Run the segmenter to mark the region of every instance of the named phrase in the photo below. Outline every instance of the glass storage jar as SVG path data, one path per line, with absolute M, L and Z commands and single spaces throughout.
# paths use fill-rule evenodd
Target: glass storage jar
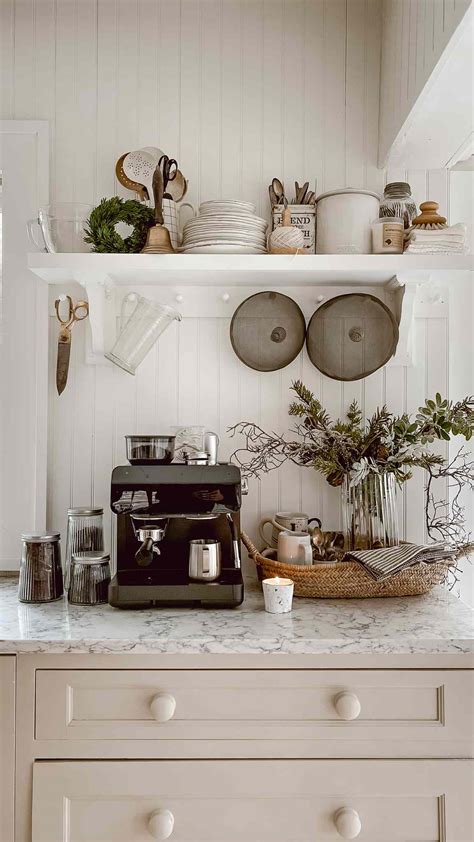
M 21 536 L 22 544 L 22 553 L 19 580 L 19 601 L 29 603 L 49 602 L 59 599 L 63 594 L 63 576 L 61 564 L 60 539 L 60 533 L 39 534 L 31 533 L 25 533 Z
M 68 508 L 67 519 L 67 530 L 65 560 L 65 587 L 69 587 L 71 560 L 74 554 L 82 552 L 103 552 L 104 548 L 103 519 L 103 508 L 83 507 Z
M 380 203 L 379 217 L 399 217 L 403 218 L 405 230 L 410 228 L 413 220 L 417 214 L 417 207 L 411 195 L 411 188 L 409 184 L 405 182 L 393 182 L 386 185 L 383 198 Z

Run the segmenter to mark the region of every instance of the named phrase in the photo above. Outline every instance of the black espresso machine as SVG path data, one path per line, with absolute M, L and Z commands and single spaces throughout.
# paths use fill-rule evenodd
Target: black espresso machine
M 239 606 L 243 601 L 244 591 L 240 560 L 240 514 L 242 490 L 240 468 L 229 464 L 203 465 L 168 464 L 164 465 L 132 465 L 115 467 L 111 480 L 111 509 L 117 516 L 117 571 L 109 587 L 109 602 L 113 607 L 136 608 L 163 605 L 194 604 L 211 608 Z M 202 581 L 191 578 L 189 569 L 191 542 L 193 546 L 218 544 L 220 560 L 218 577 L 213 581 Z

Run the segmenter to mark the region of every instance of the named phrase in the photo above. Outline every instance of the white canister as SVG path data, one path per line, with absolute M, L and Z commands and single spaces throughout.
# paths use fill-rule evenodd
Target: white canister
M 308 254 L 315 254 L 315 219 L 316 209 L 314 205 L 295 205 L 291 204 L 287 206 L 290 213 L 290 221 L 292 226 L 295 226 L 303 232 L 303 239 L 304 245 L 301 253 Z M 281 225 L 284 205 L 275 205 L 272 210 L 272 230 Z
M 292 603 L 294 587 L 294 583 L 291 579 L 285 578 L 276 577 L 262 580 L 265 609 L 268 613 L 276 614 L 283 613 L 289 613 L 292 609 Z
M 371 226 L 373 221 L 379 214 L 380 196 L 374 192 L 360 189 L 346 188 L 321 194 L 317 199 L 316 234 L 316 254 L 370 254 L 372 250 L 371 245 Z

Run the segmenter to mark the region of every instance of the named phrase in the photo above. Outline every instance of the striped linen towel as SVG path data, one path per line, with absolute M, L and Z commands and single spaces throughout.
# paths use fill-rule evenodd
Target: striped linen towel
M 355 561 L 362 565 L 365 569 L 375 580 L 379 581 L 390 577 L 411 566 L 420 562 L 431 563 L 455 559 L 453 551 L 442 543 L 427 545 L 417 545 L 408 543 L 393 547 L 372 550 L 354 551 L 346 553 L 344 557 L 345 561 Z

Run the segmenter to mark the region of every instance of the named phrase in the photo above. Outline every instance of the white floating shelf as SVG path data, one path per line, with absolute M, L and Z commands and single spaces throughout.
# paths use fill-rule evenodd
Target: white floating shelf
M 30 270 L 49 284 L 59 285 L 77 281 L 82 284 L 103 283 L 106 277 L 117 286 L 165 285 L 170 286 L 217 286 L 221 285 L 286 287 L 291 286 L 324 286 L 328 284 L 354 286 L 382 286 L 395 276 L 399 276 L 401 282 L 412 279 L 419 282 L 427 280 L 436 272 L 473 271 L 473 255 L 210 255 L 166 255 L 66 253 L 58 254 L 33 253 L 28 255 L 28 265 Z

